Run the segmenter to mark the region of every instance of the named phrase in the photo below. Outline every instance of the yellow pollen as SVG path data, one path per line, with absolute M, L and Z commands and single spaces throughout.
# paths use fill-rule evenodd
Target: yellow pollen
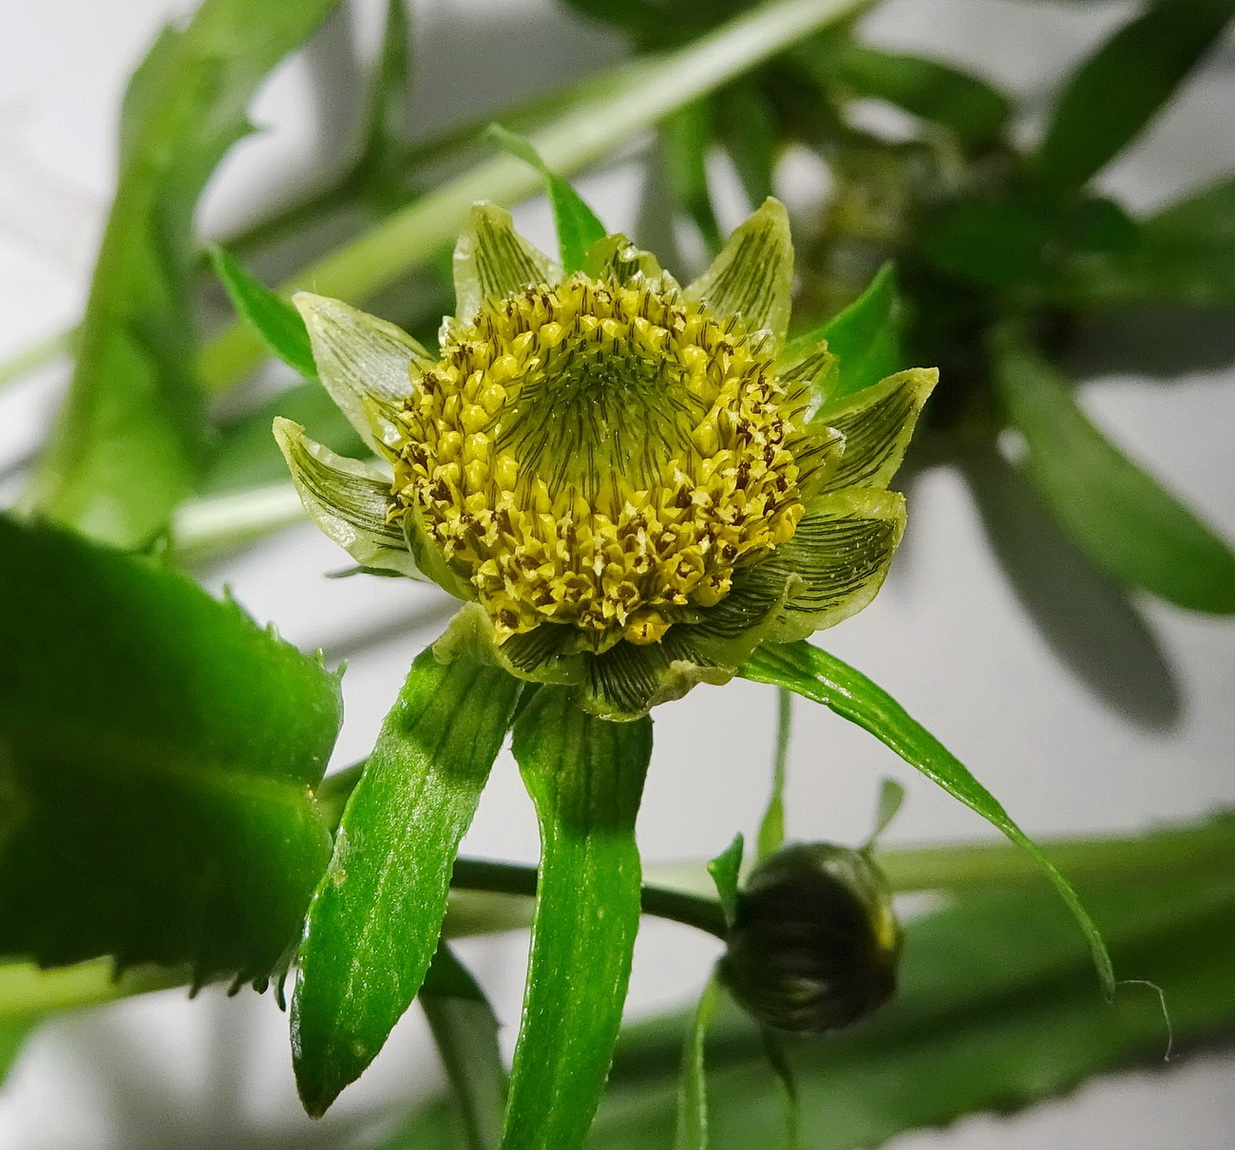
M 728 594 L 735 572 L 793 535 L 803 511 L 798 490 L 800 401 L 790 399 L 761 337 L 747 333 L 740 323 L 639 281 L 623 285 L 575 276 L 555 288 L 540 286 L 484 305 L 470 323 L 455 328 L 398 418 L 404 439 L 396 450 L 393 517 L 414 509 L 450 564 L 471 581 L 500 641 L 545 623 L 573 625 L 592 649 L 601 650 L 620 639 L 642 644 L 659 641 L 671 625 Z

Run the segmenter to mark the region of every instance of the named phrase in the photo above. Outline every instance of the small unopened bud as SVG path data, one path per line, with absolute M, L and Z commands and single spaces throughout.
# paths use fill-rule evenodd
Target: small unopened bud
M 720 971 L 732 995 L 743 1008 L 765 1025 L 785 1031 L 817 1032 L 844 1027 L 876 1010 L 893 994 L 901 939 L 883 876 L 863 852 L 821 843 L 789 845 L 757 866 L 740 894 Z

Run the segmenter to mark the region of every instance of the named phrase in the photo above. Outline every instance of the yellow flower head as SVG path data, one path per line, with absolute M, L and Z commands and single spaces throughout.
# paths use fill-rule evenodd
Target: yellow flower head
M 709 271 L 685 289 L 621 235 L 593 244 L 583 270 L 567 277 L 513 231 L 507 212 L 479 204 L 455 252 L 457 314 L 444 322 L 436 358 L 395 327 L 336 301 L 301 293 L 298 297 L 323 383 L 393 475 L 331 454 L 286 420 L 275 428 L 303 499 L 320 526 L 363 564 L 431 578 L 468 603 L 437 647 L 444 658 L 465 649 L 529 680 L 576 685 L 581 706 L 609 718 L 632 718 L 700 681 L 725 682 L 759 642 L 797 639 L 859 610 L 878 590 L 903 528 L 903 500 L 886 491 L 934 374 L 907 371 L 846 400 L 820 406 L 817 385 L 833 364 L 823 346 L 784 358 L 793 254 L 784 209 L 771 199 L 737 231 Z

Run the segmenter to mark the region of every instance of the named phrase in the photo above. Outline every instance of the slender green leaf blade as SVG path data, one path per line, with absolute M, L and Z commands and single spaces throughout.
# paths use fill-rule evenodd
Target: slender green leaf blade
M 1235 8 L 1228 0 L 1195 0 L 1187 3 L 1160 0 L 1121 28 L 1080 66 L 1061 93 L 1037 157 L 1037 172 L 1052 185 L 1080 187 L 1128 145 L 1173 95 L 1203 55 L 1221 35 Z
M 225 249 L 214 245 L 210 250 L 213 266 L 239 316 L 249 323 L 273 354 L 310 382 L 318 379 L 307 328 L 299 312 L 291 303 L 268 288 Z
M 606 235 L 605 227 L 570 184 L 550 168 L 529 140 L 495 124 L 489 128 L 489 136 L 497 145 L 537 169 L 543 178 L 554 216 L 558 240 L 560 261 L 566 275 L 583 269 L 586 254 L 591 245 Z
M 292 1010 L 293 1053 L 299 1093 L 309 1114 L 322 1114 L 344 1087 L 362 1074 L 419 990 L 438 943 L 452 864 L 508 727 L 520 684 L 506 673 L 461 657 L 445 665 L 428 649 L 416 659 L 341 818 L 331 862 L 313 897 L 298 961 L 298 975 Z
M 1122 582 L 1147 590 L 1184 608 L 1219 614 L 1235 614 L 1235 553 L 1179 501 L 1109 442 L 1081 411 L 1065 381 L 1048 361 L 1027 343 L 1009 335 L 998 342 L 995 379 L 1011 423 L 1023 434 L 1028 448 L 1027 472 L 1059 523 L 1092 562 Z
M 632 722 L 609 722 L 581 711 L 566 688 L 541 687 L 514 726 L 513 749 L 540 824 L 542 856 L 522 1023 L 514 1055 L 503 1150 L 571 1150 L 582 1145 L 600 1098 L 619 1028 L 640 912 L 641 866 L 635 840 L 635 822 L 652 745 L 652 725 L 648 716 Z
M 859 96 L 886 101 L 914 115 L 945 126 L 970 143 L 981 144 L 994 140 L 1004 129 L 1012 111 L 1012 104 L 1007 96 L 986 81 L 935 60 L 903 54 L 887 53 L 851 40 L 843 43 L 837 52 L 825 58 L 832 77 L 853 89 Z
M 715 258 L 724 244 L 712 201 L 707 166 L 708 155 L 714 136 L 714 100 L 704 98 L 685 105 L 663 120 L 659 126 L 658 137 L 661 163 L 670 195 L 695 224 L 710 258 Z
M 468 1150 L 496 1150 L 500 1140 L 506 1092 L 506 1075 L 498 1042 L 498 1022 L 489 1003 L 471 975 L 444 941 L 440 942 L 419 998 L 453 1092 Z M 456 993 L 444 994 L 442 988 L 454 989 Z
M 777 699 L 777 727 L 771 787 L 767 806 L 759 828 L 756 853 L 759 860 L 766 859 L 780 849 L 785 840 L 785 813 L 784 794 L 787 778 L 788 751 L 792 728 L 792 693 L 786 690 L 780 690 Z
M 829 321 L 811 332 L 793 339 L 783 351 L 781 358 L 785 362 L 805 356 L 822 340 L 826 340 L 828 349 L 837 359 L 836 370 L 823 382 L 824 398 L 830 400 L 854 394 L 896 372 L 902 365 L 901 342 L 902 308 L 899 298 L 894 266 L 890 262 L 884 264 L 862 295 Z
M 1168 302 L 1201 307 L 1235 307 L 1235 179 L 1226 179 L 1171 203 L 1143 222 L 1139 248 L 1080 270 L 1070 288 L 1072 298 L 1084 303 L 1113 304 Z
M 767 97 L 757 84 L 748 81 L 729 86 L 716 96 L 721 120 L 721 134 L 744 190 L 751 209 L 756 209 L 773 193 L 779 129 L 774 112 Z
M 707 1100 L 707 1086 L 705 1060 L 706 1035 L 722 996 L 721 982 L 714 973 L 705 985 L 688 1028 L 682 1055 L 682 1065 L 678 1093 L 675 1136 L 673 1150 L 708 1150 Z
M 277 0 L 206 0 L 186 28 L 164 31 L 139 70 L 126 100 L 118 183 L 79 337 L 76 365 L 69 392 L 24 501 L 25 507 L 104 541 L 131 548 L 147 545 L 166 529 L 173 509 L 193 488 L 202 459 L 206 424 L 195 359 L 190 283 L 197 255 L 192 233 L 193 211 L 204 184 L 223 155 L 248 129 L 244 108 L 269 69 L 312 32 L 336 0 L 316 0 L 290 5 Z
M 233 602 L 217 602 L 186 578 L 151 562 L 125 556 L 45 526 L 23 526 L 0 516 L 0 673 L 6 685 L 0 693 L 0 954 L 57 966 L 110 954 L 120 964 L 192 965 L 198 982 L 222 975 L 257 981 L 270 974 L 293 939 L 329 853 L 329 835 L 311 794 L 321 777 L 341 719 L 336 677 L 251 621 Z
M 987 820 L 1036 859 L 1071 910 L 1085 934 L 1105 992 L 1113 996 L 1114 976 L 1110 958 L 1099 932 L 1068 881 L 963 764 L 880 687 L 835 657 L 803 641 L 794 644 L 768 645 L 758 650 L 739 671 L 742 677 L 792 690 L 863 727 L 923 774 Z
M 356 170 L 369 196 L 378 202 L 396 204 L 404 197 L 400 189 L 402 162 L 407 147 L 412 71 L 410 19 L 407 0 L 387 0 L 382 41 L 372 71 L 361 154 Z

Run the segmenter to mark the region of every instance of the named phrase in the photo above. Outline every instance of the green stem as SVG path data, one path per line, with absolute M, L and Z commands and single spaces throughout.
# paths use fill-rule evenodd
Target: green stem
M 784 791 L 786 779 L 788 751 L 792 724 L 792 693 L 784 688 L 779 688 L 777 696 L 778 704 L 778 719 L 772 783 L 768 805 L 759 829 L 757 841 L 757 860 L 763 860 L 778 850 L 784 842 L 785 827 Z
M 17 380 L 52 362 L 60 357 L 72 354 L 77 336 L 76 327 L 53 333 L 23 348 L 0 365 L 0 387 Z
M 771 0 L 673 53 L 622 66 L 623 81 L 557 117 L 534 134 L 532 142 L 551 168 L 568 175 L 611 152 L 686 103 L 722 85 L 827 24 L 851 17 L 870 5 L 872 0 Z M 540 184 L 539 173 L 512 157 L 502 155 L 483 162 L 386 219 L 338 251 L 308 267 L 280 286 L 285 293 L 302 288 L 361 302 L 455 239 L 474 201 L 482 198 L 509 205 L 533 193 Z M 260 362 L 263 352 L 260 342 L 243 326 L 237 323 L 204 348 L 199 363 L 201 378 L 210 391 L 224 391 Z

